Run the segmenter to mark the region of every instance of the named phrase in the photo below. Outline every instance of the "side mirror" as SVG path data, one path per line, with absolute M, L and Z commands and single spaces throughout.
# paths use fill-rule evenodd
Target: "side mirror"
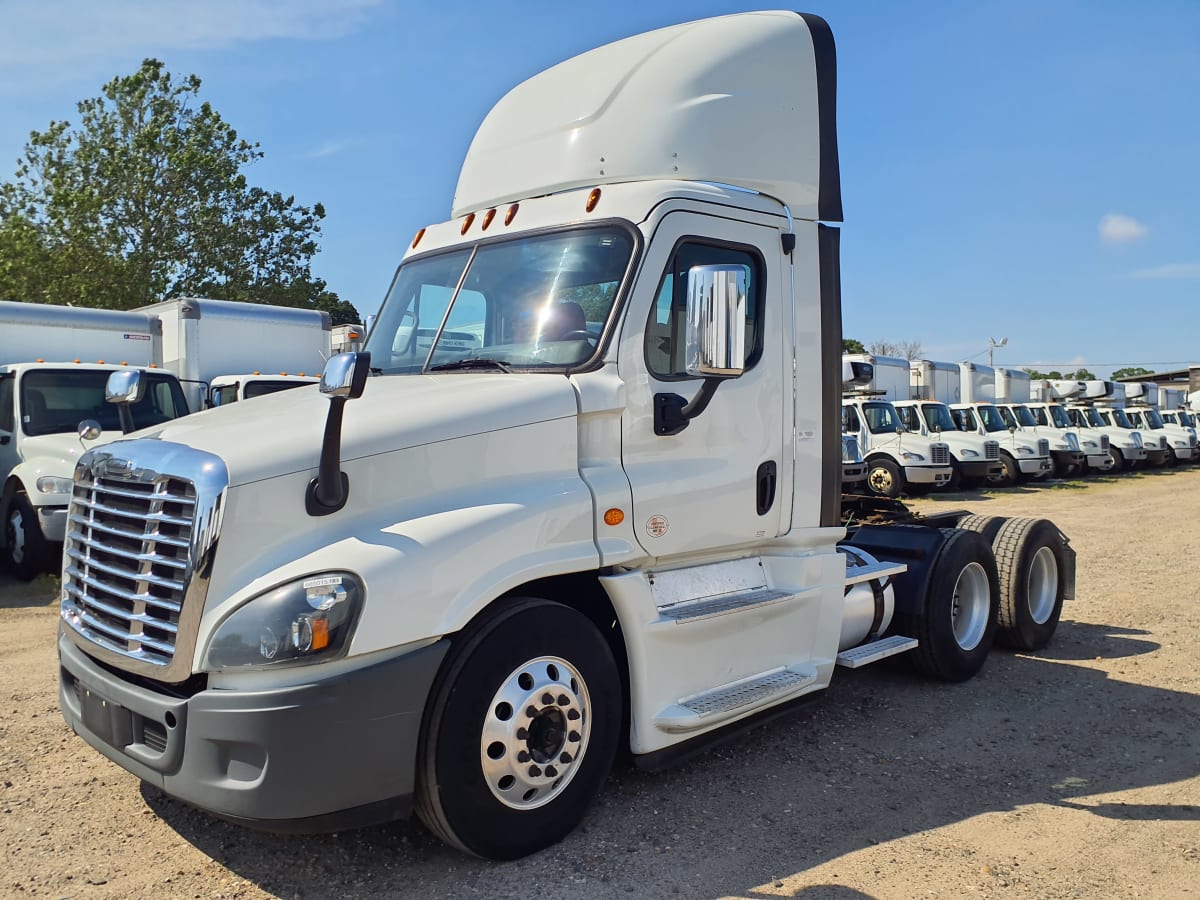
M 743 268 L 729 268 L 712 265 L 691 267 L 688 274 L 687 312 L 685 346 L 685 369 L 689 375 L 724 378 L 741 376 L 745 367 L 745 331 L 747 307 L 749 302 L 747 276 Z
M 344 407 L 347 401 L 361 396 L 370 372 L 370 352 L 340 353 L 327 362 L 320 383 L 320 391 L 330 399 L 317 475 L 308 485 L 305 498 L 306 510 L 312 516 L 328 515 L 340 510 L 349 498 L 349 477 L 340 470 L 341 429 Z
M 370 368 L 370 355 L 366 353 L 351 353 L 340 354 L 329 359 L 325 366 L 320 383 L 320 392 L 333 399 L 356 399 L 362 395 Z
M 146 383 L 142 377 L 142 371 L 135 369 L 126 369 L 111 373 L 106 383 L 105 398 L 107 402 L 117 404 L 122 431 L 127 434 L 135 429 L 130 406 L 141 401 L 145 395 Z
M 100 436 L 102 429 L 100 423 L 93 419 L 84 419 L 78 423 L 78 436 L 81 441 L 88 441 L 95 440 Z

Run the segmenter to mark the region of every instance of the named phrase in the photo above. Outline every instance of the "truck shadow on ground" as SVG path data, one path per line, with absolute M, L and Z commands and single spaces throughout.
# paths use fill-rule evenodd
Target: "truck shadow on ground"
M 336 835 L 282 836 L 254 832 L 213 819 L 144 786 L 146 803 L 186 840 L 239 875 L 280 896 L 377 895 L 500 896 L 499 884 L 522 884 L 522 893 L 565 897 L 756 894 L 755 886 L 838 859 L 848 853 L 992 812 L 1012 811 L 1029 804 L 1050 804 L 1105 818 L 1200 821 L 1197 807 L 1090 802 L 1083 798 L 1178 781 L 1200 774 L 1192 737 L 1200 730 L 1200 696 L 1148 687 L 1113 678 L 1077 660 L 1133 659 L 1159 649 L 1132 630 L 1064 622 L 1053 647 L 1037 655 L 995 652 L 979 676 L 961 685 L 931 683 L 899 662 L 841 674 L 822 701 L 760 727 L 673 769 L 655 774 L 620 765 L 584 824 L 560 844 L 527 859 L 498 865 L 451 851 L 413 821 Z M 807 887 L 802 896 L 848 897 L 837 884 Z
M 20 581 L 5 573 L 0 573 L 0 609 L 10 609 L 44 607 L 57 603 L 60 598 L 60 580 L 57 576 L 41 575 L 31 581 Z

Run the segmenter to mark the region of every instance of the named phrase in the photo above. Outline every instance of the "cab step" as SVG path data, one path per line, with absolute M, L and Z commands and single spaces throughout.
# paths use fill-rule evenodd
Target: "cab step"
M 710 726 L 782 700 L 789 694 L 796 694 L 817 681 L 816 668 L 797 667 L 780 667 L 743 679 L 720 686 L 709 691 L 680 699 L 678 703 L 662 711 L 654 720 L 656 728 L 668 732 L 685 732 Z
M 887 561 L 880 561 L 873 564 L 866 564 L 854 565 L 847 557 L 846 587 L 870 580 L 891 577 L 904 573 L 907 569 L 907 564 Z
M 869 643 L 860 645 L 841 652 L 837 656 L 836 661 L 837 665 L 849 668 L 858 668 L 897 654 L 913 649 L 918 646 L 918 639 L 901 635 L 894 635 Z
M 678 624 L 705 619 L 774 604 L 785 600 L 794 595 L 786 591 L 774 590 L 764 587 L 749 590 L 695 599 L 658 607 L 658 613 L 661 618 L 673 621 Z

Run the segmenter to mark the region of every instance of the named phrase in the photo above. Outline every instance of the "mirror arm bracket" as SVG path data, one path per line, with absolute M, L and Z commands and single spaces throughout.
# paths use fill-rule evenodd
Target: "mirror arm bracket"
M 690 402 L 678 394 L 660 393 L 654 395 L 654 431 L 657 436 L 669 436 L 677 434 L 686 429 L 691 420 L 697 417 L 705 411 L 723 378 L 708 377 Z

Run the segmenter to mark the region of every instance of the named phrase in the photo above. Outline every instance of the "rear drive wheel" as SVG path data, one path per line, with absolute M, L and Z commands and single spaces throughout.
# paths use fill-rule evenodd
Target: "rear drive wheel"
M 468 628 L 452 649 L 436 681 L 422 730 L 416 793 L 417 812 L 426 825 L 443 840 L 467 852 L 489 859 L 515 859 L 560 841 L 577 825 L 604 784 L 615 754 L 622 717 L 620 677 L 609 646 L 592 622 L 577 610 L 546 600 L 524 597 Z
M 945 681 L 964 681 L 975 675 L 983 665 L 994 641 L 999 597 L 996 563 L 989 544 L 980 533 L 958 529 L 942 529 L 946 539 L 936 559 L 921 615 L 907 614 L 897 616 L 899 633 L 918 638 L 919 645 L 911 654 L 918 671 Z
M 5 563 L 14 576 L 20 580 L 31 580 L 46 569 L 50 558 L 49 543 L 42 532 L 36 511 L 24 493 L 16 492 L 11 495 L 4 514 L 5 540 Z
M 1013 518 L 1005 522 L 995 536 L 993 545 L 999 577 L 1000 601 L 998 616 L 998 641 L 1006 646 L 1024 650 L 1035 650 L 1046 646 L 1054 635 L 1060 618 L 1066 585 L 1065 552 L 1059 530 L 1048 520 L 1032 518 Z
M 897 463 L 885 457 L 878 457 L 867 461 L 867 484 L 871 492 L 891 498 L 897 498 L 907 486 L 905 477 L 901 468 Z
M 1002 525 L 1007 521 L 1006 517 L 986 515 L 969 515 L 959 520 L 957 527 L 962 530 L 972 531 L 982 534 L 989 544 L 993 542 Z

